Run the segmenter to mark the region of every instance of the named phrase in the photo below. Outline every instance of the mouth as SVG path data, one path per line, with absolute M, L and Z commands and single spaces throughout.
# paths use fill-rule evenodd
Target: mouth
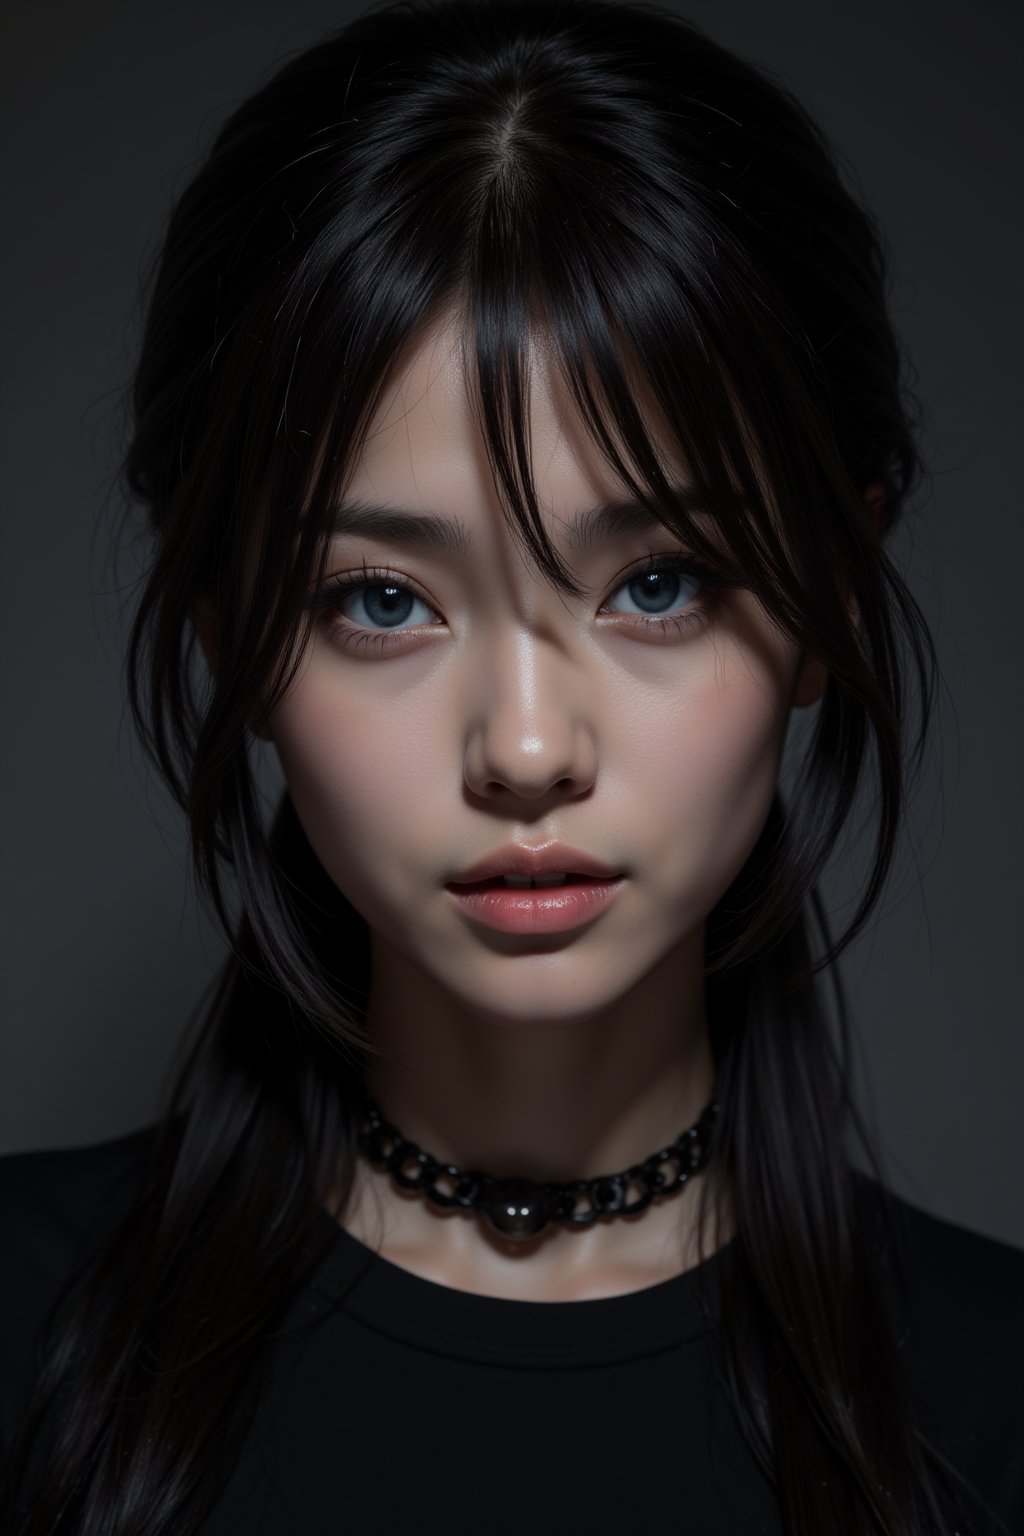
M 535 877 L 507 874 L 471 882 L 452 882 L 449 887 L 460 895 L 493 889 L 535 889 L 573 885 L 586 885 L 607 884 L 606 880 L 572 872 L 566 872 Z
M 503 933 L 525 937 L 570 933 L 588 926 L 616 900 L 626 881 L 623 875 L 596 877 L 568 871 L 540 876 L 498 875 L 471 882 L 450 883 L 447 888 L 468 921 Z

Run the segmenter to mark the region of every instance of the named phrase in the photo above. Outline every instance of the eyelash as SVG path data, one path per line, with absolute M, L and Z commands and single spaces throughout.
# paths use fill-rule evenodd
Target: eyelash
M 325 633 L 332 642 L 355 652 L 370 649 L 379 653 L 404 642 L 405 637 L 423 628 L 374 631 L 357 626 L 345 619 L 326 620 L 326 615 L 351 593 L 368 587 L 383 586 L 396 587 L 432 607 L 421 591 L 404 576 L 387 567 L 364 567 L 359 577 L 337 577 L 328 582 L 310 601 L 309 608 L 324 618 Z M 651 555 L 627 571 L 612 590 L 607 601 L 631 581 L 650 572 L 688 576 L 701 581 L 700 594 L 689 611 L 662 617 L 638 614 L 621 615 L 650 633 L 657 630 L 659 639 L 681 634 L 687 630 L 696 633 L 705 627 L 723 590 L 737 585 L 692 557 Z

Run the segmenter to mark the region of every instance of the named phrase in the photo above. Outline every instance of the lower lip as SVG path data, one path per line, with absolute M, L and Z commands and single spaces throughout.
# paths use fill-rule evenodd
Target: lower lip
M 460 906 L 475 921 L 500 932 L 524 935 L 550 934 L 573 930 L 596 916 L 608 906 L 625 882 L 625 877 L 565 883 L 559 886 L 524 888 L 485 886 L 447 887 Z

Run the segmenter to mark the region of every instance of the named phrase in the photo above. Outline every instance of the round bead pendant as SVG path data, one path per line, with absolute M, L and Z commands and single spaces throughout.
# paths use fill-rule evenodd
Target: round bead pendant
M 549 1222 L 551 1215 L 550 1202 L 542 1186 L 530 1180 L 507 1180 L 495 1182 L 490 1200 L 484 1208 L 491 1225 L 504 1236 L 514 1238 L 529 1238 L 541 1231 Z

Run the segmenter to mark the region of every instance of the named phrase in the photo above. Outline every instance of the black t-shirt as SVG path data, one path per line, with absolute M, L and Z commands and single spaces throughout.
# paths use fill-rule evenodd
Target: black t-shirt
M 335 1226 L 326 1256 L 295 1295 L 275 1349 L 271 1377 L 237 1463 L 202 1536 L 387 1536 L 440 1530 L 452 1536 L 658 1536 L 676 1530 L 693 1536 L 772 1536 L 783 1531 L 776 1499 L 743 1441 L 716 1372 L 719 1327 L 698 1300 L 698 1286 L 712 1298 L 719 1254 L 680 1276 L 626 1296 L 552 1304 L 491 1298 L 453 1290 L 402 1270 Z M 1024 1253 L 896 1201 L 909 1259 L 908 1313 L 898 1324 L 919 1425 L 1013 1532 L 1024 1532 Z M 0 1458 L 4 1456 L 35 1379 L 38 1332 L 63 1285 L 107 1229 L 126 1196 L 148 1137 L 142 1133 L 94 1147 L 0 1158 Z M 974 1515 L 980 1531 L 1000 1529 Z

